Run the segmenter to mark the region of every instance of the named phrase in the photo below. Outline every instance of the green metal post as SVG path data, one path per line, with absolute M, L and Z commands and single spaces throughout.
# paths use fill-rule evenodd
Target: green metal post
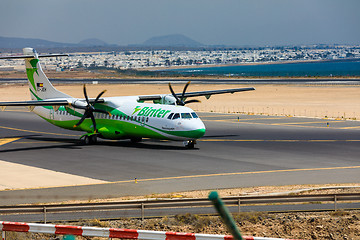
M 212 202 L 215 208 L 224 222 L 230 232 L 234 238 L 236 240 L 243 240 L 243 239 L 239 230 L 236 225 L 235 221 L 234 220 L 228 209 L 223 202 L 216 191 L 214 191 L 209 194 L 209 198 Z

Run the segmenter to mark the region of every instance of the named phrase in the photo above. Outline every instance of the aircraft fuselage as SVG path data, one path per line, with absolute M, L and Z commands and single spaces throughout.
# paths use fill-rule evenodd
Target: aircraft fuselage
M 187 141 L 191 140 L 195 140 L 203 136 L 205 132 L 205 127 L 202 121 L 192 109 L 184 106 L 147 103 L 137 102 L 135 98 L 131 97 L 110 97 L 104 98 L 107 103 L 96 104 L 95 107 L 109 112 L 111 115 L 100 113 L 95 113 L 94 116 L 96 120 L 98 132 L 102 138 L 109 139 L 121 139 L 137 137 Z M 80 126 L 74 126 L 85 111 L 66 106 L 61 106 L 57 111 L 51 106 L 42 106 L 40 107 L 35 107 L 33 111 L 40 116 L 49 122 L 55 125 L 66 129 L 84 131 L 90 133 L 94 132 L 94 128 L 91 119 L 86 119 Z

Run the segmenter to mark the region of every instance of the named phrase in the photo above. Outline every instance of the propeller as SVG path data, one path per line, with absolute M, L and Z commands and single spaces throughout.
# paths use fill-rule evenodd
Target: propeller
M 186 91 L 188 87 L 191 82 L 192 81 L 188 81 L 185 85 L 181 96 L 179 99 L 178 97 L 175 93 L 170 83 L 169 84 L 169 88 L 172 94 L 176 100 L 176 104 L 179 105 L 183 106 L 189 103 L 200 102 L 202 101 L 196 99 L 184 101 L 186 99 L 185 94 Z
M 80 125 L 86 118 L 91 118 L 93 125 L 95 134 L 96 133 L 97 133 L 96 123 L 95 118 L 93 113 L 96 112 L 107 114 L 111 116 L 111 115 L 112 114 L 107 111 L 101 109 L 97 109 L 93 106 L 97 103 L 98 103 L 99 98 L 107 91 L 105 90 L 103 91 L 99 94 L 98 95 L 95 100 L 92 104 L 90 103 L 88 97 L 85 84 L 83 86 L 83 90 L 87 106 L 78 105 L 74 104 L 70 104 L 75 108 L 77 108 L 85 110 L 85 111 L 82 117 L 79 121 L 79 122 L 74 125 L 74 127 L 76 127 Z

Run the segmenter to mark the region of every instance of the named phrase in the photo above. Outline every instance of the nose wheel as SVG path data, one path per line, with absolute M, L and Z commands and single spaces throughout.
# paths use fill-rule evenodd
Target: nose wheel
M 196 141 L 194 140 L 190 140 L 192 141 L 184 141 L 183 143 L 186 148 L 190 149 L 194 149 L 194 147 L 196 143 Z

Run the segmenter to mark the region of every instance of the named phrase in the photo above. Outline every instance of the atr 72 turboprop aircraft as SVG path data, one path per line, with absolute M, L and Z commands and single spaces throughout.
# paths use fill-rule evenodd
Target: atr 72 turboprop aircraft
M 106 139 L 131 139 L 132 142 L 138 142 L 145 138 L 149 138 L 180 141 L 184 141 L 184 145 L 188 148 L 194 148 L 197 139 L 201 138 L 205 133 L 205 127 L 202 121 L 194 111 L 184 105 L 189 103 L 200 102 L 199 100 L 185 100 L 190 97 L 204 96 L 208 99 L 211 95 L 256 90 L 253 88 L 241 88 L 209 91 L 191 92 L 185 93 L 190 81 L 185 86 L 182 93 L 175 93 L 169 82 L 170 94 L 131 96 L 107 97 L 101 97 L 105 93 L 105 89 L 94 99 L 88 97 L 85 85 L 83 86 L 84 99 L 74 98 L 55 89 L 42 70 L 38 58 L 45 57 L 68 56 L 63 54 L 51 55 L 38 55 L 34 49 L 30 48 L 23 48 L 24 55 L 1 57 L 2 59 L 17 58 L 24 58 L 30 93 L 32 101 L 4 102 L 0 102 L 0 109 L 5 110 L 6 106 L 27 106 L 32 111 L 50 123 L 62 128 L 87 132 L 82 138 L 85 144 L 89 144 L 96 143 L 98 137 Z M 153 101 L 153 103 L 147 103 L 144 101 Z

